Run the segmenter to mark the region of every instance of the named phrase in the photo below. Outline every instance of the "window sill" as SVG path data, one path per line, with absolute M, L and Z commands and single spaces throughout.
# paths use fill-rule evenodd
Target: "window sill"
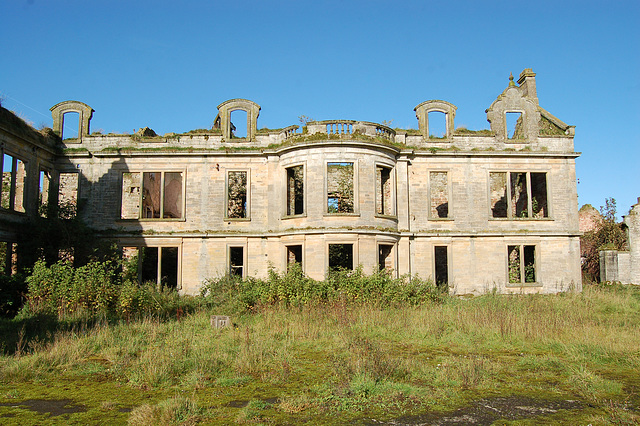
M 358 213 L 325 213 L 324 212 L 323 217 L 358 217 L 361 215 Z
M 286 215 L 282 217 L 282 220 L 293 219 L 302 218 L 306 218 L 307 216 L 306 212 L 301 214 L 293 215 Z
M 375 217 L 376 218 L 391 220 L 396 221 L 397 223 L 398 219 L 396 215 L 390 215 L 376 214 Z
M 125 219 L 121 218 L 116 221 L 119 222 L 127 223 L 140 222 L 186 222 L 186 218 L 149 218 L 129 219 Z
M 27 215 L 26 212 L 19 211 L 15 210 L 11 210 L 7 208 L 0 208 L 0 211 L 10 214 L 21 216 L 25 216 Z
M 252 220 L 249 218 L 231 218 L 225 217 L 224 220 L 226 222 L 249 222 Z
M 495 217 L 491 217 L 490 216 L 489 221 L 530 221 L 539 222 L 550 221 L 554 221 L 555 219 L 549 217 L 539 218 L 520 217 L 510 218 Z
M 508 283 L 506 286 L 506 288 L 513 288 L 532 287 L 541 287 L 544 285 L 541 283 L 536 282 L 534 283 Z
M 429 221 L 442 222 L 453 222 L 454 220 L 454 218 L 450 217 L 445 218 L 441 218 L 429 217 L 428 219 Z

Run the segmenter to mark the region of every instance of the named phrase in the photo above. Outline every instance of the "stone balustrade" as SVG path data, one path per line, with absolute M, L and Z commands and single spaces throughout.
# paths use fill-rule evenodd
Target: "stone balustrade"
M 286 127 L 279 133 L 284 137 L 285 140 L 293 137 L 296 136 L 296 132 L 299 127 L 300 126 L 294 125 Z
M 351 135 L 357 132 L 364 135 L 372 137 L 379 137 L 393 141 L 395 138 L 395 131 L 388 127 L 377 123 L 351 120 L 325 120 L 321 121 L 308 122 L 307 126 L 309 134 L 319 133 L 323 133 L 331 135 Z

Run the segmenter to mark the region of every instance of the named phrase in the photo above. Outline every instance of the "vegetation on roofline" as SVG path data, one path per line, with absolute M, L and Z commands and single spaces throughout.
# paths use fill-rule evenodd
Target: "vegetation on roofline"
M 72 154 L 89 153 L 89 151 L 87 148 L 81 147 L 74 147 L 70 148 L 63 148 L 62 152 L 64 153 L 62 154 Z
M 475 130 L 471 130 L 464 127 L 459 127 L 454 130 L 454 136 L 457 135 L 462 135 L 483 136 L 495 136 L 494 132 L 488 129 Z
M 566 135 L 565 131 L 553 123 L 542 114 L 539 123 L 539 135 L 544 136 L 564 136 Z

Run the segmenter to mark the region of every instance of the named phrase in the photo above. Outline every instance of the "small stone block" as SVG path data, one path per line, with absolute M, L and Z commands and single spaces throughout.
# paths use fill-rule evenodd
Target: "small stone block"
M 216 315 L 212 315 L 210 319 L 210 323 L 213 328 L 223 328 L 227 327 L 231 325 L 231 322 L 229 316 Z

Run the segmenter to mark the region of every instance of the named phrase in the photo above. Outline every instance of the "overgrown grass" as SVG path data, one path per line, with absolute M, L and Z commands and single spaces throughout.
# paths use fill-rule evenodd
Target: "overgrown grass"
M 377 277 L 380 282 L 342 276 L 335 282 L 286 282 L 292 277 L 273 275 L 268 281 L 222 281 L 210 286 L 206 304 L 179 318 L 150 317 L 137 320 L 101 321 L 76 328 L 52 329 L 49 339 L 36 338 L 20 342 L 21 350 L 5 347 L 7 354 L 0 358 L 0 402 L 28 393 L 20 389 L 54 386 L 61 381 L 90 389 L 94 382 L 113 383 L 139 396 L 122 399 L 116 394 L 105 404 L 85 402 L 98 415 L 105 405 L 136 408 L 117 417 L 133 424 L 194 423 L 220 424 L 257 422 L 333 424 L 368 418 L 383 420 L 411 414 L 454 410 L 481 398 L 518 395 L 548 400 L 568 399 L 580 401 L 582 409 L 549 414 L 543 422 L 566 424 L 632 424 L 639 421 L 640 357 L 640 288 L 625 286 L 587 286 L 583 292 L 554 295 L 487 295 L 470 299 L 450 297 L 431 292 L 429 298 L 390 300 L 381 296 L 393 280 Z M 210 314 L 232 314 L 233 328 L 215 329 L 209 325 Z M 151 400 L 144 400 L 143 393 L 154 392 Z M 32 323 L 20 323 L 27 333 Z M 0 415 L 10 408 L 0 407 Z

